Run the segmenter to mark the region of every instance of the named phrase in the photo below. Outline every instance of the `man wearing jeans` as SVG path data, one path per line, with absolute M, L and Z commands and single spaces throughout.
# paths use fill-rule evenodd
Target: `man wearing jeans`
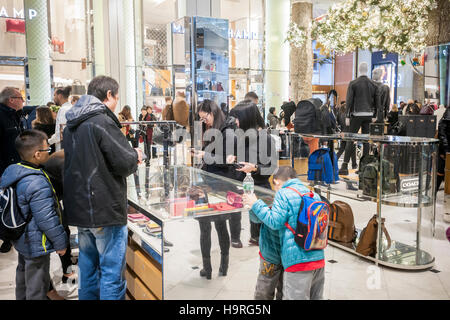
M 78 227 L 79 249 L 79 300 L 125 300 L 126 282 L 124 277 L 127 240 L 127 204 L 126 177 L 136 171 L 138 162 L 142 161 L 142 151 L 132 148 L 120 130 L 121 126 L 114 112 L 118 102 L 119 85 L 113 78 L 98 76 L 90 82 L 87 95 L 82 96 L 76 105 L 66 113 L 67 125 L 64 131 L 63 142 L 65 153 L 64 190 L 65 217 L 67 224 Z

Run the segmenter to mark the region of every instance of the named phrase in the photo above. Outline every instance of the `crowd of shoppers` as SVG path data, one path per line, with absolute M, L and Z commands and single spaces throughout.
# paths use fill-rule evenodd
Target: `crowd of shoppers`
M 79 299 L 124 299 L 126 287 L 124 275 L 127 240 L 127 203 L 126 178 L 135 172 L 142 159 L 142 151 L 138 148 L 140 136 L 128 125 L 121 126 L 120 122 L 133 121 L 130 106 L 124 106 L 116 118 L 115 112 L 119 99 L 119 84 L 112 78 L 101 76 L 90 81 L 87 94 L 69 102 L 71 87 L 59 88 L 55 91 L 54 101 L 60 108 L 55 118 L 50 107 L 43 106 L 36 108 L 36 118 L 32 123 L 33 130 L 24 131 L 22 111 L 24 99 L 19 91 L 13 88 L 6 88 L 0 94 L 0 138 L 2 142 L 0 160 L 1 188 L 16 184 L 22 199 L 19 207 L 32 218 L 23 236 L 14 245 L 19 254 L 16 278 L 16 295 L 18 299 L 45 299 L 53 289 L 49 276 L 49 254 L 55 250 L 60 256 L 63 269 L 63 284 L 73 277 L 69 225 L 78 228 L 79 250 Z M 272 189 L 269 179 L 273 174 L 273 185 L 277 192 L 273 206 L 269 207 L 254 196 L 244 196 L 244 201 L 250 208 L 250 244 L 260 247 L 260 268 L 255 294 L 255 299 L 320 299 L 323 293 L 324 271 L 323 250 L 305 252 L 292 241 L 293 235 L 284 227 L 286 222 L 295 228 L 295 220 L 301 201 L 296 192 L 287 191 L 292 188 L 301 193 L 310 191 L 297 178 L 296 171 L 289 167 L 279 167 L 262 159 L 272 154 L 275 142 L 266 128 L 277 129 L 280 124 L 274 108 L 270 108 L 267 126 L 257 106 L 259 98 L 251 91 L 246 97 L 226 114 L 214 101 L 205 100 L 199 105 L 198 118 L 202 123 L 204 135 L 210 128 L 220 131 L 224 153 L 220 156 L 206 152 L 208 146 L 215 141 L 204 141 L 201 151 L 194 151 L 194 155 L 203 160 L 202 170 L 242 182 L 249 173 L 258 187 Z M 227 276 L 230 246 L 242 249 L 241 232 L 241 212 L 232 214 L 198 218 L 200 229 L 200 243 L 203 265 L 200 276 L 212 279 L 211 244 L 211 222 L 218 234 L 221 257 L 218 275 Z M 163 120 L 173 120 L 189 130 L 189 107 L 182 92 L 177 92 L 175 100 L 167 99 L 162 114 Z M 439 121 L 440 156 L 437 190 L 442 181 L 443 163 L 448 148 L 450 115 L 447 108 Z M 387 117 L 388 123 L 397 123 L 399 112 L 407 114 L 421 114 L 420 104 L 408 100 L 401 111 L 394 105 Z M 341 129 L 344 133 L 350 129 L 345 120 L 347 113 L 346 105 L 343 101 L 340 106 L 333 106 Z M 152 107 L 143 107 L 138 121 L 156 121 Z M 145 126 L 146 146 L 152 146 L 153 126 Z M 26 246 L 23 237 L 33 237 L 40 245 Z M 3 242 L 1 252 L 8 252 L 12 243 Z M 254 132 L 258 140 L 252 141 L 248 132 Z M 347 147 L 343 143 L 338 153 L 338 158 Z M 352 166 L 356 166 L 355 152 L 352 156 Z M 227 150 L 230 140 L 236 148 Z M 240 137 L 238 128 L 247 134 Z M 58 146 L 65 150 L 57 153 Z M 60 208 L 59 199 L 65 205 Z M 30 183 L 34 188 L 25 188 Z M 147 156 L 151 153 L 145 147 Z

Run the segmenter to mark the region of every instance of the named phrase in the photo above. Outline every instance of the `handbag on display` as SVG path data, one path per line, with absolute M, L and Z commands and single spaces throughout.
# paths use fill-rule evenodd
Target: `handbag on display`
M 25 21 L 20 19 L 6 19 L 6 32 L 17 33 L 25 34 L 26 31 L 25 26 Z
M 377 249 L 377 245 L 378 227 L 377 215 L 374 215 L 369 221 L 366 227 L 362 230 L 357 247 L 356 248 L 356 252 L 365 256 L 375 257 Z M 382 231 L 385 235 L 388 242 L 388 245 L 386 249 L 389 249 L 391 245 L 391 239 L 389 234 L 385 226 L 384 221 L 385 223 L 385 218 L 381 218 L 381 225 Z
M 82 84 L 80 80 L 77 79 L 73 81 L 71 94 L 73 95 L 77 95 L 81 96 L 86 94 L 86 89 L 84 85 Z

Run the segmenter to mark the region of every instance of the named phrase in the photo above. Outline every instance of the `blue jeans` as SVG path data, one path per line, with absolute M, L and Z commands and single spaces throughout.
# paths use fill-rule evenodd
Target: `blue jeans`
M 78 262 L 79 272 L 79 300 L 125 300 L 126 286 L 125 274 L 126 260 L 126 254 L 128 230 L 126 225 L 124 226 L 116 226 L 97 228 L 78 228 L 79 250 L 79 258 Z

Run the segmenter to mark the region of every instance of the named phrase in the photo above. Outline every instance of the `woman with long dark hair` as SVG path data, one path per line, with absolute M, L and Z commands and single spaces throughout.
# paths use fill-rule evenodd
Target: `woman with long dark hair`
M 251 141 L 248 136 L 243 137 L 244 141 L 240 141 L 244 147 L 244 150 L 238 150 L 235 159 L 243 166 L 233 171 L 233 178 L 240 181 L 244 180 L 247 173 L 251 173 L 255 185 L 263 188 L 272 189 L 269 180 L 270 176 L 275 170 L 277 166 L 276 162 L 278 158 L 276 152 L 274 152 L 275 158 L 272 157 L 272 148 L 275 148 L 275 142 L 264 128 L 264 121 L 256 105 L 250 101 L 242 101 L 230 111 L 230 116 L 236 118 L 236 123 L 238 127 L 248 134 L 253 130 L 256 135 L 258 141 Z M 242 247 L 240 236 L 241 223 L 240 214 L 235 214 L 230 221 L 230 228 L 233 247 Z M 250 221 L 250 245 L 259 245 L 259 235 L 260 225 Z M 256 156 L 256 163 L 250 163 L 251 158 Z M 270 162 L 262 161 L 263 158 L 271 157 Z M 260 150 L 260 146 L 265 144 L 265 148 Z M 264 139 L 261 143 L 260 139 Z M 266 154 L 262 154 L 264 150 Z
M 226 276 L 227 274 L 229 259 L 230 238 L 227 227 L 226 220 L 230 217 L 227 215 L 218 215 L 220 216 L 204 217 L 198 218 L 200 229 L 200 242 L 203 264 L 203 268 L 200 272 L 200 276 L 211 279 L 212 270 L 211 261 L 211 222 L 213 222 L 218 235 L 219 244 L 221 252 L 221 258 L 219 272 L 219 276 Z M 222 136 L 223 141 L 219 142 L 225 144 L 226 128 L 227 128 L 224 114 L 214 101 L 208 100 L 204 100 L 199 107 L 198 115 L 203 127 L 203 133 L 211 129 L 223 130 L 225 135 Z M 228 176 L 228 169 L 224 160 L 226 155 L 221 155 L 219 163 L 208 161 L 203 165 L 202 169 L 215 174 L 224 176 Z M 197 157 L 207 158 L 207 156 L 203 150 L 210 144 L 216 141 L 204 142 L 202 151 L 196 154 Z M 208 156 L 208 160 L 213 158 Z
M 52 137 L 55 133 L 55 120 L 53 116 L 53 114 L 50 108 L 46 106 L 41 106 L 36 109 L 36 119 L 32 121 L 32 128 L 43 132 L 46 133 L 47 137 Z M 51 152 L 52 154 L 55 150 L 55 144 L 51 145 L 52 150 Z

